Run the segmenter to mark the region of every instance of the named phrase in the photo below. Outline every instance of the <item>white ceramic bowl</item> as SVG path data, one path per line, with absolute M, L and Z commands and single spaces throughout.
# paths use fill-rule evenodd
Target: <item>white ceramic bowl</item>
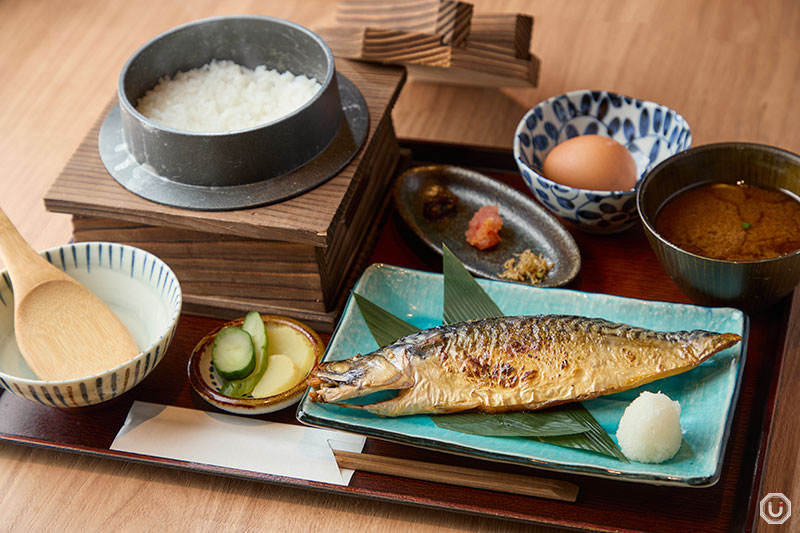
M 62 407 L 83 407 L 96 404 L 116 398 L 142 381 L 162 359 L 173 336 L 182 305 L 182 294 L 178 279 L 169 267 L 156 256 L 135 247 L 110 242 L 83 242 L 49 249 L 40 253 L 49 261 L 87 287 L 110 307 L 130 331 L 141 351 L 133 359 L 108 371 L 81 379 L 58 381 L 44 381 L 37 379 L 20 354 L 14 334 L 13 291 L 7 272 L 3 270 L 0 282 L 0 385 L 7 390 L 29 400 L 49 406 Z
M 546 156 L 556 145 L 576 136 L 594 134 L 612 138 L 627 148 L 633 157 L 637 167 L 637 182 L 663 160 L 692 146 L 689 125 L 681 115 L 666 106 L 606 91 L 577 90 L 549 98 L 528 111 L 519 122 L 513 141 L 514 158 L 525 182 L 536 198 L 551 212 L 573 223 L 578 229 L 592 233 L 613 233 L 622 231 L 634 225 L 638 220 L 635 191 L 599 191 L 574 188 L 554 183 L 542 175 L 542 165 Z

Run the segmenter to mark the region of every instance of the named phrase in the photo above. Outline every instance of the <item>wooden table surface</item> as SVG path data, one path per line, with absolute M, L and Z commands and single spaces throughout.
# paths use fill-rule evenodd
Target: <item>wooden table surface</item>
M 534 89 L 459 88 L 408 81 L 393 114 L 399 137 L 509 148 L 517 120 L 536 102 L 568 90 L 588 88 L 612 90 L 665 104 L 679 111 L 691 125 L 695 145 L 732 140 L 761 142 L 800 153 L 800 4 L 794 0 L 616 0 L 474 1 L 476 12 L 522 12 L 536 16 L 531 50 L 542 59 L 540 86 Z M 0 205 L 34 247 L 40 249 L 68 242 L 71 230 L 68 216 L 44 212 L 42 196 L 115 92 L 119 71 L 130 54 L 147 40 L 172 26 L 207 16 L 240 13 L 264 14 L 290 19 L 312 28 L 333 23 L 336 3 L 327 1 L 163 0 L 0 0 Z M 1 443 L 0 448 L 0 530 L 162 530 L 374 531 L 528 531 L 530 526 L 489 519 L 80 456 Z M 800 506 L 799 436 L 788 407 L 779 404 L 761 493 L 782 492 Z M 793 353 L 800 357 L 797 334 L 793 335 Z M 784 529 L 800 522 L 795 516 Z

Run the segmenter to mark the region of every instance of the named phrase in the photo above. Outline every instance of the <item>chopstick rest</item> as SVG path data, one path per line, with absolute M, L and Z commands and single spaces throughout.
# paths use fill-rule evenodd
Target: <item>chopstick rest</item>
M 494 472 L 476 469 L 460 467 L 360 453 L 356 453 L 333 449 L 334 455 L 340 468 L 344 468 L 408 478 L 503 492 L 557 500 L 575 502 L 579 488 L 578 485 L 569 482 L 536 477 Z

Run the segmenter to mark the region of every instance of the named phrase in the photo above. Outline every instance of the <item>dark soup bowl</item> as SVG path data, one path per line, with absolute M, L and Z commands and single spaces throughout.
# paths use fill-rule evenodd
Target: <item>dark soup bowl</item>
M 800 156 L 779 148 L 749 143 L 719 143 L 700 146 L 673 156 L 658 165 L 640 181 L 637 187 L 637 207 L 649 242 L 660 262 L 678 287 L 694 302 L 702 305 L 735 307 L 753 313 L 771 307 L 792 291 L 800 281 L 800 249 L 783 250 L 773 257 L 757 258 L 741 253 L 745 242 L 752 243 L 757 235 L 786 235 L 800 231 L 800 226 L 783 215 L 773 216 L 778 208 L 794 212 L 800 195 Z M 777 219 L 778 226 L 767 231 L 762 219 L 746 220 L 754 215 L 757 203 L 748 196 L 755 189 L 778 190 L 783 203 L 765 204 L 763 220 L 770 218 Z M 694 206 L 674 200 L 689 191 L 713 184 L 715 188 L 706 190 L 706 195 L 696 197 Z M 716 251 L 698 250 L 696 243 L 710 243 L 717 247 Z M 742 204 L 732 203 L 735 198 L 747 197 Z M 724 216 L 738 217 L 732 222 Z

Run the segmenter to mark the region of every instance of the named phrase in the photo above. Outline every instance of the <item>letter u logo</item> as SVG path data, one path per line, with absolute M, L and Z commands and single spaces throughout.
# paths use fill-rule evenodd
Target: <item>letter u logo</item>
M 773 511 L 773 506 L 774 500 L 772 500 L 768 502 L 768 512 L 771 517 L 776 518 L 777 518 L 782 514 L 783 510 L 783 502 L 778 502 L 778 511 L 777 513 Z

